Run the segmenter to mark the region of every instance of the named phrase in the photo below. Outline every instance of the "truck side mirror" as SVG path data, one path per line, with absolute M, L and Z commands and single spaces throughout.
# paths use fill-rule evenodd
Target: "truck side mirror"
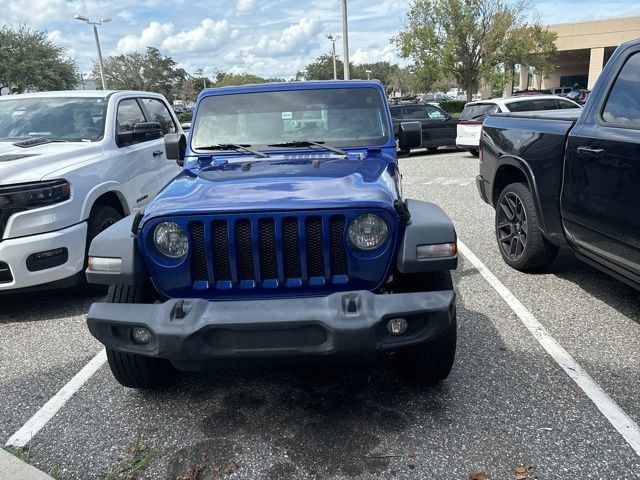
M 186 136 L 182 133 L 176 133 L 172 134 L 168 134 L 164 136 L 164 142 L 166 158 L 171 160 L 175 160 L 179 166 L 183 166 L 186 150 Z
M 422 145 L 422 124 L 419 122 L 402 122 L 399 126 L 398 142 L 401 150 L 408 150 L 418 148 Z

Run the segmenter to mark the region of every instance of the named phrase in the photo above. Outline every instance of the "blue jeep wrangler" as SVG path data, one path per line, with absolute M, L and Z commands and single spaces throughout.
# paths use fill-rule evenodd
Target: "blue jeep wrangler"
M 110 368 L 118 382 L 131 388 L 155 388 L 172 381 L 178 370 L 198 370 L 205 366 L 276 363 L 374 361 L 380 353 L 396 352 L 398 364 L 411 380 L 431 385 L 447 377 L 454 361 L 456 342 L 456 310 L 450 270 L 457 267 L 456 233 L 448 216 L 434 204 L 403 198 L 396 151 L 419 147 L 422 138 L 420 122 L 400 124 L 397 146 L 383 86 L 371 80 L 266 84 L 204 90 L 199 96 L 189 136 L 174 134 L 165 137 L 165 154 L 185 168 L 141 213 L 127 217 L 103 232 L 91 243 L 87 281 L 111 286 L 105 302 L 93 303 L 86 321 L 92 334 L 106 346 Z

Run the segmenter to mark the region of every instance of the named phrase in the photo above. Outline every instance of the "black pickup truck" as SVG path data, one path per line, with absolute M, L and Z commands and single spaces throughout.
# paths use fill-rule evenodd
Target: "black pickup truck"
M 488 117 L 484 122 L 481 140 L 480 174 L 476 179 L 481 198 L 495 208 L 495 233 L 501 253 L 507 265 L 522 271 L 536 270 L 551 265 L 560 246 L 568 246 L 584 261 L 635 287 L 640 289 L 640 39 L 619 46 L 608 62 L 583 109 L 538 113 L 502 114 Z

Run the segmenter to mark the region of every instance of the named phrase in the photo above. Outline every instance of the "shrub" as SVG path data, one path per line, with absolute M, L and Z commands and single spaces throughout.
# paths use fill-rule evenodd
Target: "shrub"
M 439 107 L 445 111 L 450 114 L 460 113 L 463 111 L 464 107 L 467 102 L 462 100 L 452 100 L 450 101 L 443 101 L 439 102 Z
M 178 114 L 178 119 L 180 123 L 191 122 L 192 120 L 192 118 L 193 112 L 185 112 Z

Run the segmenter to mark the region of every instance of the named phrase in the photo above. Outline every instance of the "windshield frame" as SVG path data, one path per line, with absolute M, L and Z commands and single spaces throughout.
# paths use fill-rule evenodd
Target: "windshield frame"
M 278 143 L 284 143 L 292 141 L 307 141 L 316 142 L 343 149 L 365 148 L 378 149 L 390 147 L 390 143 L 394 140 L 391 119 L 386 100 L 380 89 L 372 83 L 353 86 L 343 84 L 325 85 L 315 83 L 301 88 L 285 88 L 279 84 L 268 84 L 258 85 L 259 89 L 247 90 L 255 85 L 246 88 L 232 87 L 223 91 L 210 91 L 199 99 L 194 115 L 194 121 L 189 136 L 189 149 L 192 155 L 213 155 L 210 150 L 203 149 L 208 143 L 202 141 L 203 145 L 195 145 L 194 139 L 199 125 L 199 119 L 203 117 L 202 104 L 220 97 L 247 95 L 257 95 L 273 93 L 290 93 L 335 90 L 357 90 L 367 89 L 379 99 L 379 104 L 381 126 L 383 131 L 381 137 L 370 137 L 383 140 L 367 144 L 365 140 L 351 139 L 347 141 L 337 141 L 319 136 L 309 135 L 314 138 L 297 139 L 293 138 L 258 143 L 240 142 L 239 145 L 250 146 L 254 149 L 268 153 L 280 151 L 303 150 L 319 150 L 316 146 L 282 147 L 269 146 Z M 239 154 L 237 150 L 229 149 L 215 152 L 221 154 Z M 317 105 L 317 102 L 313 102 L 308 105 Z
M 67 143 L 94 143 L 101 142 L 105 137 L 106 127 L 108 112 L 108 98 L 99 95 L 93 96 L 77 95 L 79 96 L 26 96 L 12 95 L 0 99 L 0 114 L 2 113 L 4 104 L 9 103 L 16 102 L 16 107 L 14 111 L 19 110 L 19 103 L 24 102 L 28 105 L 38 102 L 43 102 L 45 105 L 40 104 L 39 109 L 43 108 L 51 108 L 46 102 L 56 102 L 69 103 L 81 101 L 88 104 L 101 100 L 104 102 L 102 106 L 102 119 L 101 126 L 95 129 L 99 132 L 91 138 L 72 137 L 67 138 L 53 134 L 49 135 L 43 134 L 48 132 L 37 132 L 43 135 L 32 135 L 0 137 L 0 142 L 9 142 L 22 141 L 41 138 L 46 138 Z M 72 118 L 68 122 L 73 123 Z

